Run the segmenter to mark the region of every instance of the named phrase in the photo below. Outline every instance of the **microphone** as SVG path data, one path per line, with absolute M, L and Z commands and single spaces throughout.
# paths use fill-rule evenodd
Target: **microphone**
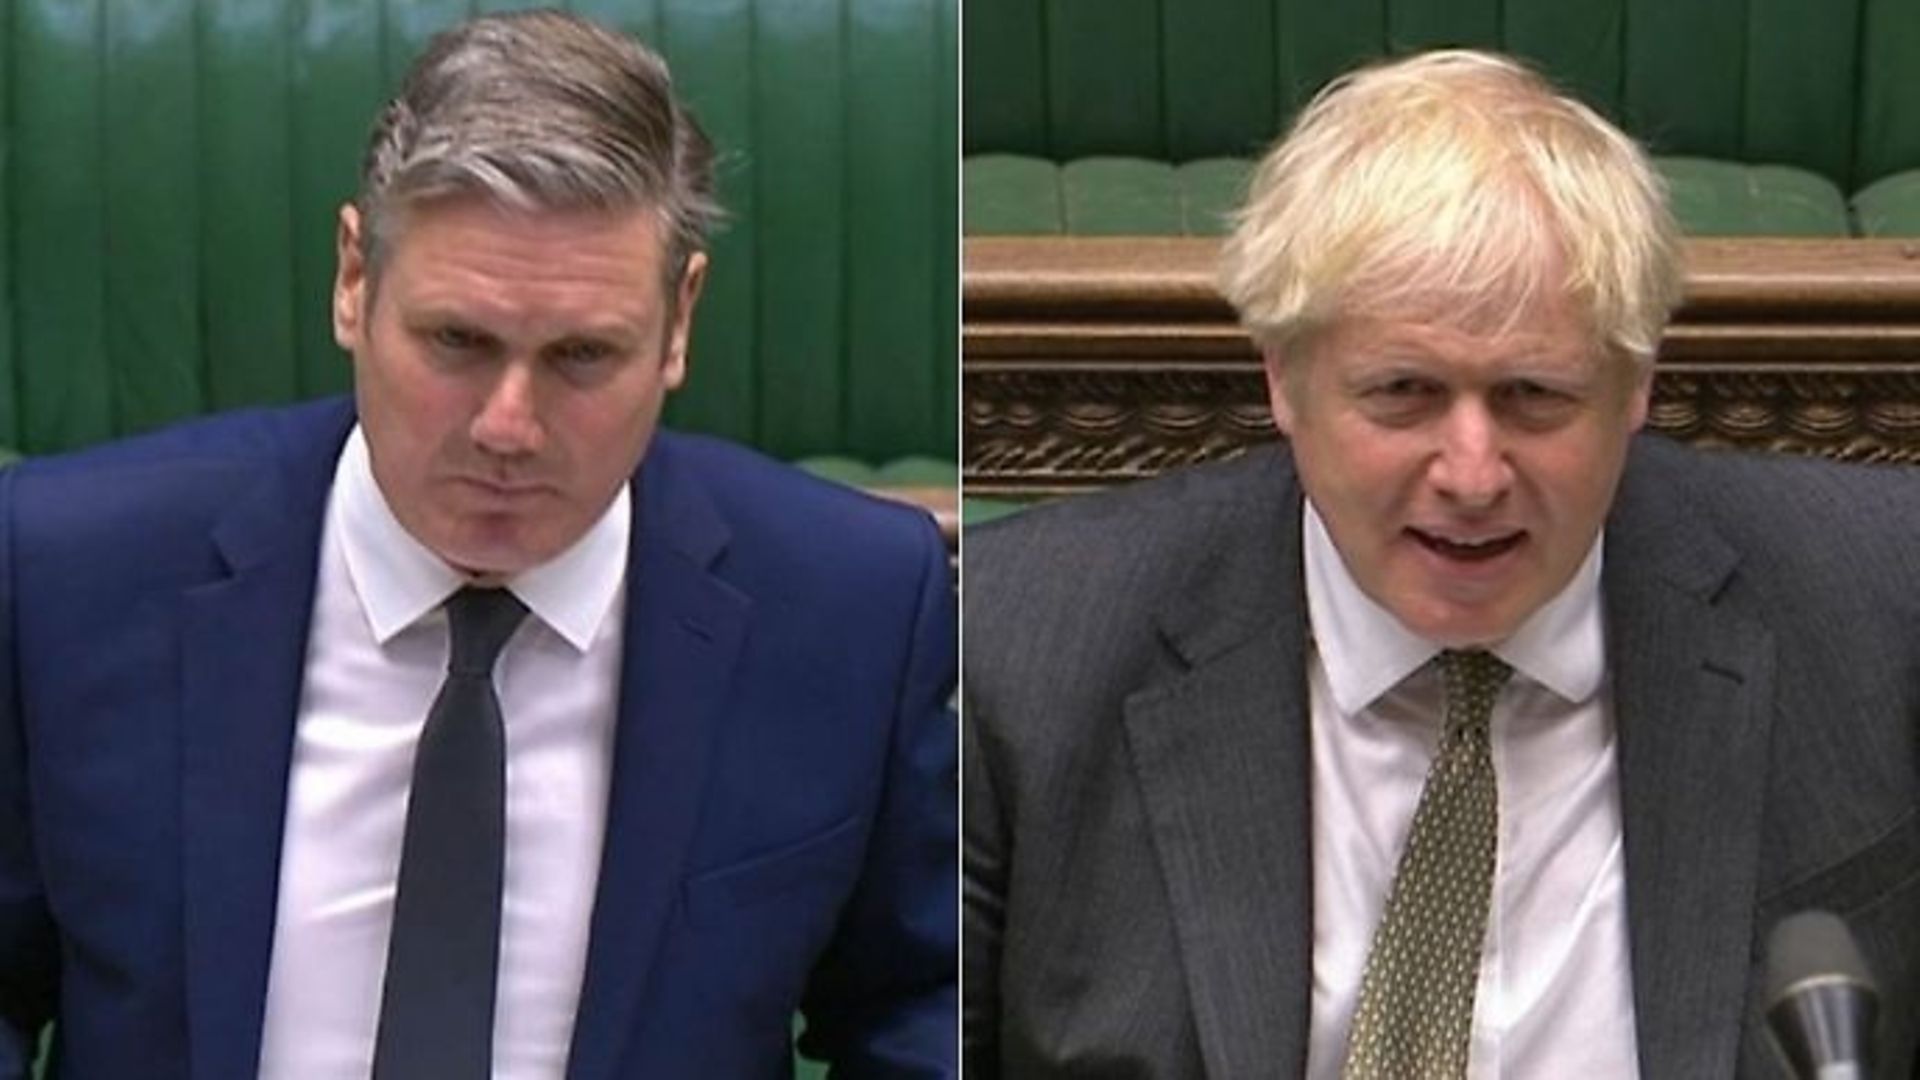
M 1823 911 L 1808 911 L 1785 917 L 1774 926 L 1768 941 L 1767 1019 L 1775 1041 L 1798 1080 L 1871 1080 L 1873 1065 L 1872 1037 L 1879 995 L 1866 964 L 1844 921 Z

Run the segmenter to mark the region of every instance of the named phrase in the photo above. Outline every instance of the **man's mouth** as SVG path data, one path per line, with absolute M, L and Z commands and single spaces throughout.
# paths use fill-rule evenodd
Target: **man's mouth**
M 1522 530 L 1475 536 L 1458 535 L 1450 536 L 1410 527 L 1406 530 L 1414 539 L 1429 550 L 1446 558 L 1463 562 L 1481 562 L 1494 559 L 1513 550 L 1525 541 L 1526 533 Z
M 547 485 L 525 481 L 514 481 L 504 482 L 481 477 L 465 476 L 458 478 L 466 484 L 491 495 L 506 497 L 517 497 L 535 494 L 548 490 Z

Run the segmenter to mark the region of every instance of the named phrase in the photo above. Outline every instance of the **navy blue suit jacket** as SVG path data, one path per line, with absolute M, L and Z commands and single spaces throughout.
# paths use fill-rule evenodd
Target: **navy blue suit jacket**
M 955 664 L 953 600 L 944 549 L 925 515 L 846 492 L 720 442 L 661 433 L 636 476 L 622 675 L 606 838 L 569 1077 L 768 1077 L 788 1072 L 791 1010 L 807 1010 L 809 1048 L 837 1061 L 842 1076 L 951 1076 L 955 1054 L 955 733 L 948 709 Z M 33 1030 L 56 1016 L 62 1077 L 232 1080 L 255 1072 L 269 964 L 285 794 L 324 511 L 337 452 L 353 420 L 349 402 L 335 400 L 284 410 L 233 414 L 63 458 L 29 462 L 0 474 L 0 1079 L 22 1075 Z

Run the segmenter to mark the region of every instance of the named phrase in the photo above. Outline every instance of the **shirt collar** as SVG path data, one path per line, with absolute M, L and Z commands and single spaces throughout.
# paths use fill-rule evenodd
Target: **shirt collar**
M 373 476 L 363 430 L 356 424 L 348 436 L 336 467 L 330 510 L 338 524 L 349 577 L 376 640 L 382 644 L 438 607 L 466 582 L 462 576 L 413 536 L 399 522 Z M 587 651 L 624 583 L 631 524 L 631 495 L 623 484 L 608 508 L 580 539 L 554 558 L 517 574 L 505 583 L 533 614 L 580 652 Z
M 1412 632 L 1358 587 L 1311 500 L 1304 500 L 1303 525 L 1304 573 L 1311 631 L 1336 704 L 1343 715 L 1358 713 L 1429 661 L 1442 647 Z M 1604 636 L 1599 592 L 1603 539 L 1600 535 L 1567 585 L 1491 651 L 1524 675 L 1570 703 L 1585 701 L 1598 690 L 1604 674 Z

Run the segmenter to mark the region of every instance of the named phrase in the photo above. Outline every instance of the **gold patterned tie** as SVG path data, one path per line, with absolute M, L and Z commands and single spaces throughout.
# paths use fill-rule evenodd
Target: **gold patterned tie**
M 1355 1018 L 1348 1037 L 1345 1080 L 1421 1080 L 1465 1077 L 1481 953 L 1487 924 L 1497 847 L 1498 795 L 1490 748 L 1489 719 L 1495 697 L 1511 673 L 1509 666 L 1485 650 L 1447 651 L 1439 657 L 1445 685 L 1446 715 L 1438 751 L 1431 765 L 1383 914 L 1370 947 Z

